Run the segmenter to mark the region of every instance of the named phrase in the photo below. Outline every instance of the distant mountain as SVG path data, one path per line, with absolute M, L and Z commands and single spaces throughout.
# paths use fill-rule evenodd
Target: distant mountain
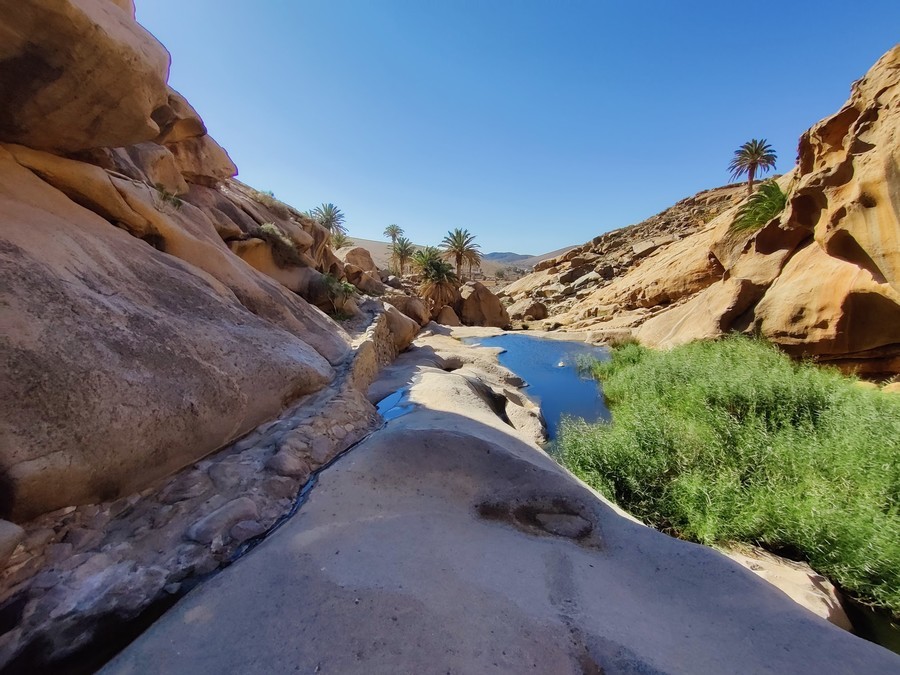
M 526 255 L 509 252 L 491 252 L 483 255 L 483 258 L 492 261 L 504 264 L 512 264 L 531 257 L 534 257 L 530 255 Z

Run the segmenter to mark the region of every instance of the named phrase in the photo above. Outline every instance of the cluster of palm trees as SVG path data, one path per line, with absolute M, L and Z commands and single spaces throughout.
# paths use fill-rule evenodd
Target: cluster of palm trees
M 466 229 L 456 228 L 448 232 L 441 242 L 439 247 L 429 246 L 419 249 L 405 236 L 402 228 L 394 223 L 385 228 L 383 235 L 391 239 L 390 250 L 394 269 L 402 276 L 410 265 L 420 277 L 419 295 L 431 303 L 432 311 L 454 301 L 458 293 L 459 281 L 462 277 L 463 265 L 467 266 L 470 277 L 473 269 L 481 263 L 480 245 L 474 242 L 475 236 Z
M 420 250 L 405 236 L 402 228 L 394 223 L 385 228 L 384 235 L 391 239 L 390 251 L 395 268 L 401 275 L 406 273 L 407 265 L 411 262 L 418 273 L 423 274 L 423 263 L 428 262 L 434 268 L 434 260 L 452 260 L 455 264 L 455 275 L 461 278 L 463 265 L 466 265 L 470 277 L 473 269 L 481 263 L 480 245 L 474 242 L 475 236 L 466 229 L 459 228 L 449 231 L 442 241 L 439 247 L 430 247 Z

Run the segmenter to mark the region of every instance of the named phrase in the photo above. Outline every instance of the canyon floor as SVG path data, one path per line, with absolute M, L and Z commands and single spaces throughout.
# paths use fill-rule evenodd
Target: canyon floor
M 534 425 L 513 426 L 497 415 L 495 394 L 506 389 L 511 400 L 522 383 L 495 361 L 497 349 L 463 347 L 441 328 L 426 333 L 371 385 L 371 400 L 402 386 L 406 391 L 385 424 L 319 474 L 318 481 L 296 515 L 249 554 L 189 594 L 104 669 L 104 673 L 307 672 L 357 673 L 388 672 L 694 673 L 717 672 L 891 672 L 900 668 L 900 658 L 831 624 L 791 601 L 785 594 L 715 550 L 670 538 L 638 523 L 581 483 L 541 450 Z

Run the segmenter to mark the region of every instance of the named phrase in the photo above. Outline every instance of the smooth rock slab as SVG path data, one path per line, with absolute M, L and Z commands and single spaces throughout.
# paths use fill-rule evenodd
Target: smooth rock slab
M 539 450 L 517 438 L 451 374 L 424 375 L 410 395 L 421 403 L 414 411 L 392 421 L 327 470 L 299 513 L 254 551 L 187 596 L 105 668 L 106 673 L 512 673 L 883 673 L 900 671 L 900 657 L 833 626 L 793 603 L 788 597 L 716 551 L 667 537 L 618 513 Z M 530 528 L 529 504 L 539 513 L 569 514 L 592 525 L 588 543 Z M 426 407 L 439 377 L 454 383 L 462 398 L 444 401 L 443 412 Z M 452 386 L 438 391 L 445 400 Z M 452 413 L 455 404 L 468 416 Z

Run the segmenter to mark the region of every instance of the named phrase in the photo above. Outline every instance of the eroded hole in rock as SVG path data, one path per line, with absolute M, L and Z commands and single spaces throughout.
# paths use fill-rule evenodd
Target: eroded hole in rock
M 872 196 L 867 193 L 863 192 L 860 196 L 858 201 L 863 207 L 868 208 L 874 208 L 877 204 L 877 200 Z
M 586 546 L 599 547 L 599 537 L 591 516 L 586 510 L 561 498 L 506 502 L 500 501 L 485 501 L 476 506 L 477 513 L 483 519 L 507 523 L 526 533 L 539 536 L 553 536 L 570 539 Z
M 870 272 L 877 283 L 886 283 L 886 277 L 878 266 L 868 253 L 849 232 L 840 229 L 827 241 L 826 250 L 831 256 L 848 261 Z
M 812 194 L 801 194 L 796 196 L 791 202 L 792 214 L 792 219 L 796 224 L 812 230 L 817 223 L 824 205 L 825 199 L 823 194 L 817 192 L 814 197 Z

